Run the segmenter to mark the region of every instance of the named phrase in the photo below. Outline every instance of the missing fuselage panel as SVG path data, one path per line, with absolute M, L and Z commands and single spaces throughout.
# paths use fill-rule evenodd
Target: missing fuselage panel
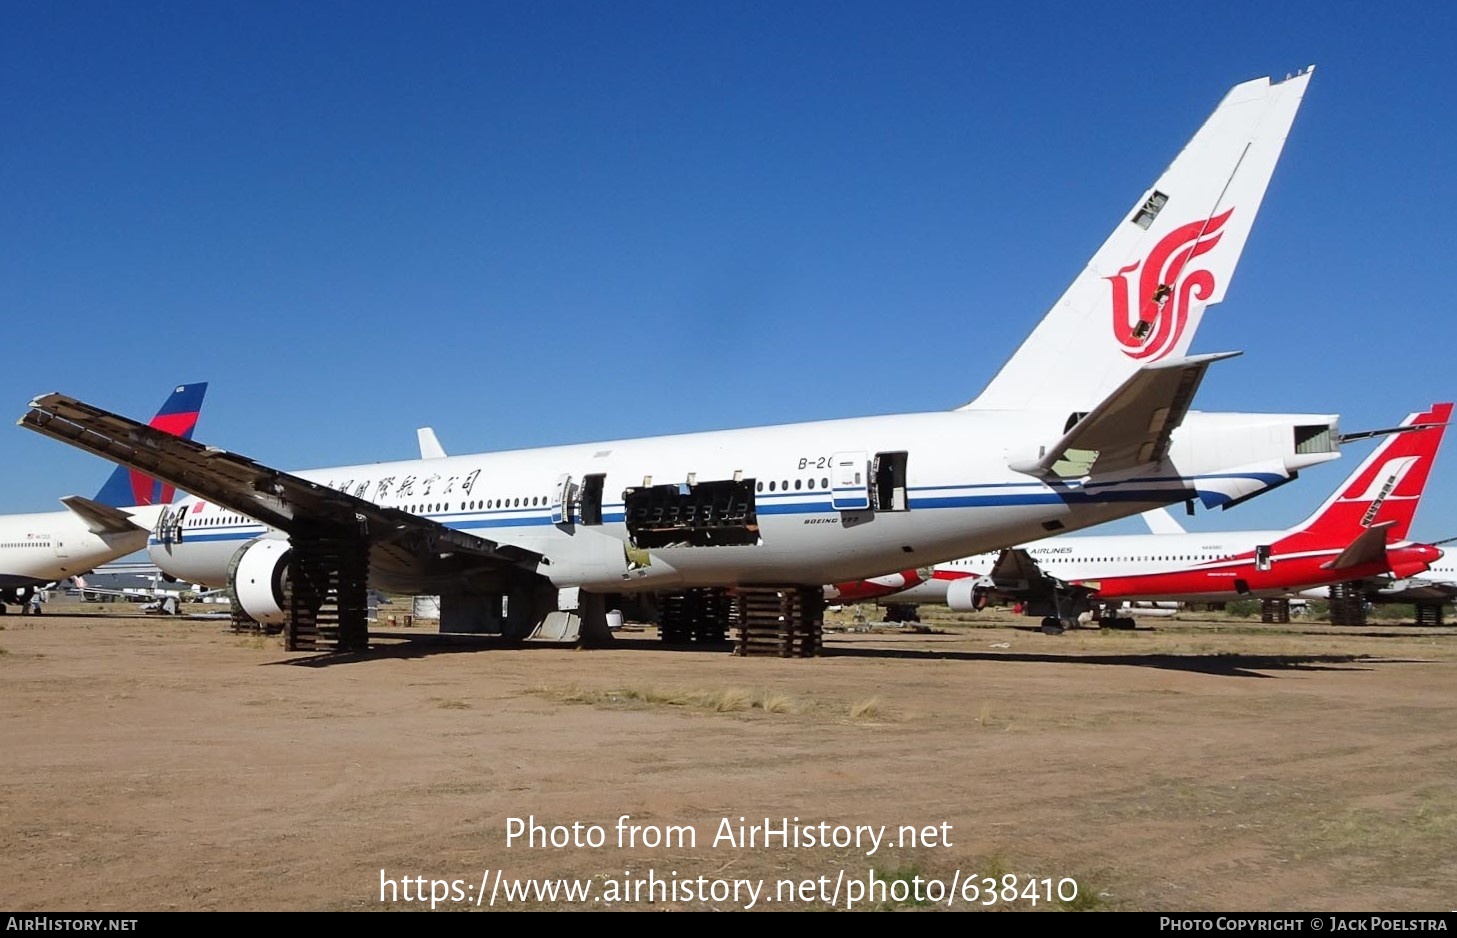
M 625 519 L 632 544 L 638 548 L 733 546 L 758 544 L 759 536 L 754 498 L 754 479 L 736 481 L 724 480 L 648 486 L 627 489 L 624 493 Z
M 603 521 L 603 512 L 602 505 L 605 474 L 599 473 L 586 475 L 583 480 L 580 494 L 579 509 L 580 522 L 584 525 L 601 525 Z

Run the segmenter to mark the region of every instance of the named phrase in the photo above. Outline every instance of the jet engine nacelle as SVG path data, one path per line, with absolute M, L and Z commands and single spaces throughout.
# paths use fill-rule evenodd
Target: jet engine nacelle
M 27 604 L 31 596 L 35 591 L 35 587 L 31 586 L 13 588 L 0 591 L 0 604 L 7 603 L 19 605 L 23 607 Z
M 286 621 L 284 590 L 292 548 L 288 541 L 274 538 L 259 538 L 246 544 L 235 553 L 229 565 L 228 583 L 237 601 L 248 616 L 265 625 L 283 625 Z
M 947 587 L 946 604 L 955 612 L 979 611 L 987 605 L 986 591 L 991 585 L 991 581 L 985 577 L 963 577 L 950 582 Z

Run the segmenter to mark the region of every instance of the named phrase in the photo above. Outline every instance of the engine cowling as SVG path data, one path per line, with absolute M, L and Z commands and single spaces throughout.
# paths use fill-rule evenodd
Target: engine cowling
M 951 581 L 947 587 L 946 603 L 955 612 L 979 611 L 987 605 L 986 587 L 990 586 L 990 580 L 984 577 L 968 576 Z
M 35 592 L 35 587 L 31 586 L 17 587 L 0 591 L 0 603 L 7 603 L 19 605 L 23 607 L 28 603 L 30 596 Z
M 282 625 L 286 620 L 284 591 L 292 548 L 287 540 L 272 538 L 259 538 L 247 543 L 234 554 L 229 564 L 228 583 L 237 601 L 248 616 L 265 625 Z

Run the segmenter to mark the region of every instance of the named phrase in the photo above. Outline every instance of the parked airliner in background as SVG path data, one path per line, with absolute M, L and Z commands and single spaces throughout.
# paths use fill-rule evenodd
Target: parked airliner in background
M 1452 403 L 1438 403 L 1425 412 L 1408 416 L 1398 431 L 1387 437 L 1310 517 L 1289 530 L 1186 533 L 1160 509 L 1150 519 L 1163 533 L 1053 538 L 1034 542 L 1021 548 L 960 559 L 938 565 L 902 591 L 879 590 L 868 581 L 840 585 L 834 594 L 863 599 L 873 595 L 895 604 L 941 603 L 961 612 L 978 609 L 993 601 L 1018 602 L 1026 614 L 1045 617 L 1048 630 L 1064 627 L 1081 612 L 1127 602 L 1170 601 L 1221 602 L 1241 598 L 1285 598 L 1318 585 L 1391 575 L 1403 579 L 1428 569 L 1443 553 L 1435 547 L 1406 540 L 1452 410 Z M 1121 626 L 1132 626 L 1115 612 L 1103 618 Z
M 127 419 L 58 393 L 36 398 L 21 425 L 149 473 L 194 494 L 161 519 L 149 550 L 154 563 L 181 580 L 233 587 L 241 609 L 259 621 L 287 623 L 291 636 L 309 628 L 325 582 L 347 598 L 349 645 L 362 644 L 365 582 L 389 591 L 441 594 L 441 629 L 559 636 L 606 635 L 606 597 L 703 589 L 822 591 L 820 584 L 862 578 L 1002 547 L 1188 500 L 1221 507 L 1252 497 L 1338 455 L 1337 419 L 1329 415 L 1200 413 L 1188 409 L 1209 364 L 1233 354 L 1186 355 L 1205 308 L 1222 300 L 1311 74 L 1307 71 L 1281 82 L 1260 78 L 1235 86 L 1154 186 L 1142 193 L 1061 298 L 977 398 L 955 411 L 884 416 L 341 467 L 285 473 L 221 449 L 165 438 Z
M 1444 606 L 1457 600 L 1457 561 L 1449 554 L 1430 565 L 1426 571 L 1406 577 L 1386 576 L 1365 578 L 1352 584 L 1356 600 L 1370 605 L 1409 604 L 1415 607 L 1417 624 L 1440 625 L 1444 619 Z M 1300 591 L 1299 599 L 1331 600 L 1332 587 L 1326 586 Z M 1362 610 L 1343 624 L 1357 624 L 1365 616 Z M 1434 547 L 1449 543 L 1451 539 L 1436 541 Z
M 1410 604 L 1418 607 L 1418 624 L 1425 624 L 1420 610 L 1427 609 L 1433 616 L 1429 624 L 1441 624 L 1441 607 L 1457 599 L 1457 562 L 1445 558 L 1431 564 L 1427 570 L 1419 574 L 1401 578 L 1389 577 L 1367 577 L 1359 584 L 1361 601 L 1373 604 Z M 1326 600 L 1331 598 L 1330 586 L 1301 591 L 1300 598 Z
M 93 500 L 74 495 L 61 499 L 66 511 L 0 516 L 0 613 L 4 613 L 6 603 L 24 604 L 36 588 L 91 570 L 98 565 L 146 548 L 148 536 L 164 506 L 173 499 L 174 488 L 119 465 Z M 158 431 L 189 439 L 196 425 L 207 384 L 178 385 L 150 424 Z

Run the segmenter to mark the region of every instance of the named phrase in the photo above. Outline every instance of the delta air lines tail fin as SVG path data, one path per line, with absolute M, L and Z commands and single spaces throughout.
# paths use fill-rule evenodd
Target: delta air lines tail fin
M 1406 539 L 1453 408 L 1453 403 L 1436 403 L 1426 412 L 1409 415 L 1401 424 L 1402 430 L 1392 433 L 1370 454 L 1317 510 L 1294 530 L 1324 537 L 1335 543 L 1359 537 L 1367 529 L 1380 527 L 1397 541 Z
M 171 503 L 175 492 L 174 488 L 137 471 L 118 466 L 93 500 L 101 505 L 114 507 L 155 505 Z M 151 421 L 151 427 L 185 439 L 192 438 L 208 383 L 204 382 L 177 386 Z
M 1185 356 L 1206 307 L 1223 299 L 1313 70 L 1278 81 L 1262 78 L 1236 85 L 1159 179 L 1139 197 L 1078 277 L 980 395 L 962 410 L 1040 410 L 1076 413 L 1091 411 L 1142 366 Z M 1161 122 L 1152 114 L 1144 130 L 1129 139 L 1146 139 Z

